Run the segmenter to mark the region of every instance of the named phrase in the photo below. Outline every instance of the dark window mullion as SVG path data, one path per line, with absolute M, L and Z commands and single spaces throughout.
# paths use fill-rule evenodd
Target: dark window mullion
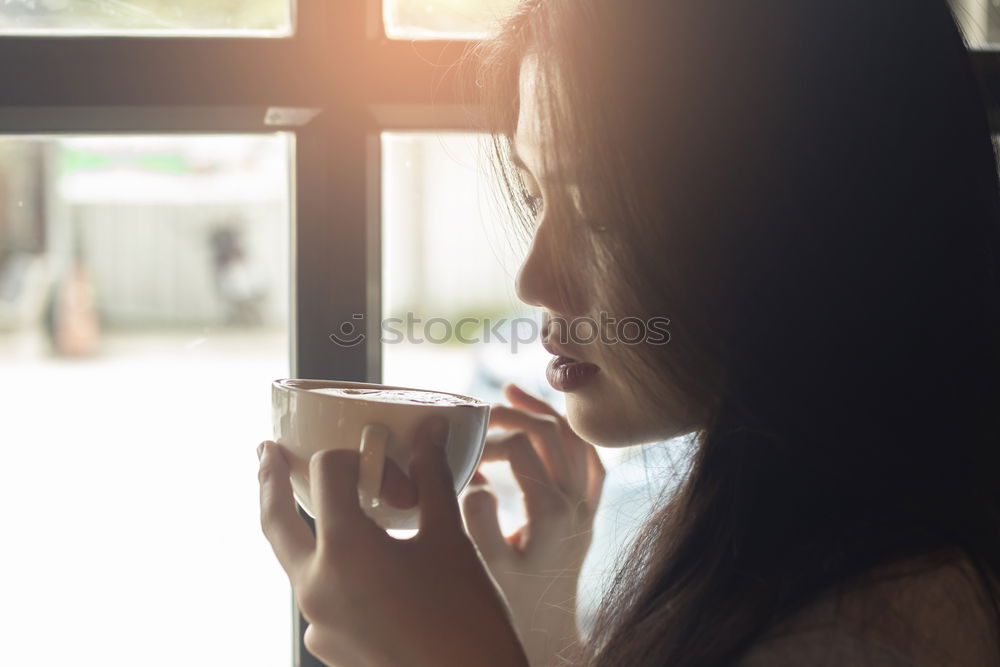
M 369 74 L 365 55 L 367 8 L 361 0 L 329 2 L 324 21 L 329 37 L 306 66 L 326 73 L 317 80 L 311 75 L 302 76 L 322 99 L 323 114 L 300 132 L 296 146 L 296 208 L 292 243 L 291 374 L 301 378 L 333 378 L 364 381 L 367 377 L 367 341 L 352 348 L 338 347 L 329 337 L 344 322 L 350 322 L 354 313 L 368 313 L 367 279 L 369 274 L 367 227 L 368 181 L 366 100 L 362 87 Z M 302 640 L 308 624 L 293 601 L 293 657 L 295 667 L 322 667 L 322 663 L 307 651 Z M 314 530 L 313 521 L 299 508 L 299 513 Z
M 322 81 L 329 81 L 329 72 L 322 64 L 320 55 L 330 40 L 328 16 L 329 0 L 298 0 L 296 33 L 290 38 L 192 37 L 66 37 L 0 36 L 0 106 L 249 105 L 316 106 L 323 96 Z
M 474 90 L 474 59 L 463 57 L 472 44 L 468 42 L 409 42 L 381 39 L 369 43 L 367 60 L 370 68 L 363 93 L 368 104 L 462 104 L 472 102 Z

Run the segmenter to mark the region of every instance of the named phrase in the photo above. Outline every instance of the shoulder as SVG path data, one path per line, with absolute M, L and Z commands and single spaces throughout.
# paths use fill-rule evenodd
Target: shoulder
M 924 558 L 905 561 L 870 572 L 863 579 L 841 591 L 824 597 L 772 628 L 738 663 L 739 667 L 779 667 L 795 665 L 831 666 L 846 665 L 881 667 L 983 667 L 1000 665 L 1000 650 L 998 620 L 991 605 L 989 595 L 969 561 L 963 557 L 954 556 L 932 562 Z

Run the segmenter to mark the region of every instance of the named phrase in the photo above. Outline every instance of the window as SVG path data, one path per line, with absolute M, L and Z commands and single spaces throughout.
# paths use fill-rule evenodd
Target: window
M 209 5 L 187 25 L 173 3 L 175 34 L 149 34 L 163 25 L 22 22 L 28 12 L 9 1 L 0 8 L 0 120 L 0 362 L 15 476 L 0 492 L 9 544 L 0 614 L 5 630 L 1 664 L 204 665 L 317 665 L 301 646 L 302 623 L 285 576 L 259 530 L 254 446 L 271 433 L 269 380 L 289 376 L 362 378 L 363 366 L 322 346 L 332 318 L 356 304 L 338 302 L 327 286 L 338 283 L 352 296 L 363 292 L 364 277 L 352 283 L 357 268 L 331 266 L 331 248 L 364 256 L 365 169 L 351 175 L 327 166 L 326 155 L 344 155 L 346 164 L 364 165 L 367 128 L 344 112 L 336 67 L 311 67 L 308 53 L 332 42 L 330 26 L 360 25 L 347 49 L 362 50 L 364 17 L 345 3 L 303 0 L 295 8 L 303 27 L 292 32 L 287 5 L 271 26 L 235 21 L 220 27 L 287 32 L 287 37 L 246 33 L 217 38 Z M 54 8 L 77 9 L 85 3 L 32 2 L 35 19 Z M 105 37 L 99 31 L 127 34 L 129 39 Z M 64 641 L 51 641 L 54 626 Z
M 500 401 L 502 384 L 512 381 L 561 405 L 563 396 L 550 389 L 543 376 L 548 356 L 537 343 L 538 311 L 519 302 L 512 287 L 521 254 L 490 186 L 482 158 L 485 146 L 483 135 L 464 133 L 388 132 L 381 136 L 382 180 L 382 348 L 383 380 L 388 384 L 425 387 Z M 491 480 L 502 487 L 501 525 L 509 535 L 524 521 L 523 508 L 517 504 L 519 492 L 507 466 L 492 464 Z
M 515 0 L 383 0 L 385 33 L 392 39 L 478 39 L 493 33 L 499 20 L 517 4 Z
M 292 136 L 284 132 L 255 135 L 89 136 L 24 136 L 0 139 L 0 236 L 4 242 L 0 265 L 0 401 L 12 407 L 5 420 L 8 476 L 0 489 L 0 513 L 9 541 L 0 583 L 5 640 L 0 645 L 0 664 L 100 664 L 108 666 L 148 665 L 208 664 L 287 665 L 291 598 L 286 578 L 261 540 L 254 508 L 256 463 L 247 446 L 270 431 L 270 397 L 263 379 L 288 375 L 288 251 Z

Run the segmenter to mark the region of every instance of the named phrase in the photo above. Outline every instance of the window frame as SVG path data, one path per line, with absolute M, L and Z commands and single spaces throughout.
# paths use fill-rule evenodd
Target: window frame
M 293 12 L 293 33 L 287 37 L 52 36 L 22 35 L 0 36 L 0 135 L 130 133 L 264 133 L 284 130 L 294 133 L 290 260 L 289 356 L 291 376 L 379 382 L 382 372 L 377 318 L 366 318 L 372 328 L 364 344 L 349 349 L 336 346 L 327 337 L 354 313 L 381 313 L 381 230 L 380 134 L 390 130 L 473 130 L 472 114 L 458 103 L 472 99 L 473 91 L 459 89 L 464 71 L 456 64 L 469 41 L 391 41 L 383 35 L 380 0 L 299 0 Z M 307 624 L 293 599 L 292 655 L 294 667 L 318 667 L 322 664 L 304 648 L 303 637 Z M 300 509 L 312 529 L 313 520 Z

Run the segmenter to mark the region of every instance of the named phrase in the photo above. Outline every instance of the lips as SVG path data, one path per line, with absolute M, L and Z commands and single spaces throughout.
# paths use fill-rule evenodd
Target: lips
M 570 392 L 580 389 L 592 380 L 599 370 L 599 367 L 593 364 L 576 360 L 568 357 L 559 356 L 553 358 L 549 363 L 546 369 L 546 378 L 550 385 L 557 391 Z
M 555 357 L 547 364 L 546 373 L 546 378 L 550 385 L 558 391 L 571 392 L 581 388 L 591 381 L 600 369 L 597 365 L 577 359 L 567 354 L 549 338 L 542 341 L 543 348 Z

